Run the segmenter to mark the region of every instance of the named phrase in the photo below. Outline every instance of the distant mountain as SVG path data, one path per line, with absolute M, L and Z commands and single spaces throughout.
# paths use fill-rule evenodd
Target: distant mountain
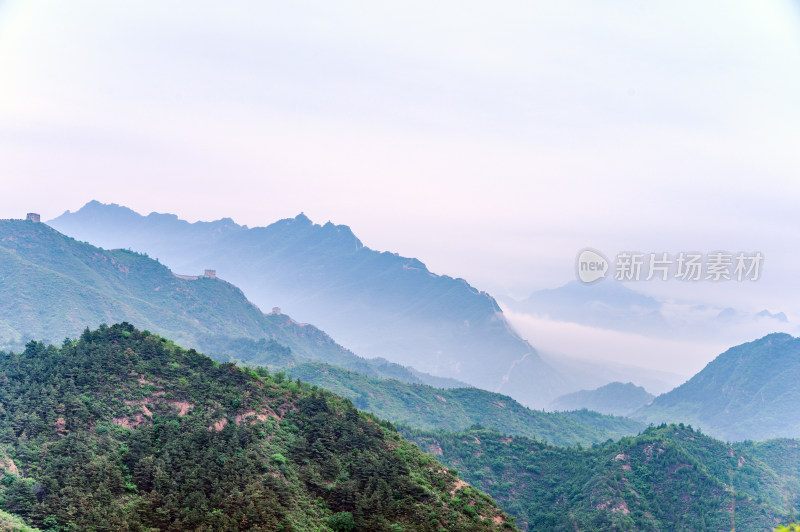
M 510 328 L 494 298 L 459 279 L 431 273 L 420 260 L 368 249 L 345 225 L 315 224 L 302 214 L 264 227 L 248 228 L 226 220 L 191 224 L 172 215 L 152 214 L 143 217 L 124 207 L 91 202 L 75 213 L 67 212 L 48 223 L 73 236 L 109 248 L 130 248 L 155 256 L 178 272 L 199 272 L 214 267 L 221 276 L 241 287 L 253 301 L 265 308 L 277 306 L 302 319 L 320 326 L 343 344 L 364 356 L 381 357 L 437 376 L 457 379 L 486 389 L 506 393 L 531 406 L 543 406 L 556 396 L 576 389 L 568 378 L 545 363 L 533 348 Z
M 475 388 L 454 388 L 443 390 L 420 384 L 410 384 L 391 379 L 380 380 L 322 363 L 306 363 L 290 368 L 287 373 L 292 377 L 323 387 L 351 400 L 356 407 L 398 424 L 429 430 L 460 431 L 477 424 L 508 434 L 527 436 L 559 445 L 589 445 L 640 433 L 646 425 L 630 419 L 605 415 L 587 411 L 560 412 L 556 413 L 533 410 L 525 407 L 510 397 Z
M 663 530 L 772 530 L 780 523 L 788 523 L 800 501 L 796 469 L 778 473 L 773 464 L 759 458 L 760 449 L 743 449 L 713 439 L 682 425 L 650 427 L 641 435 L 584 449 L 556 447 L 522 437 L 507 436 L 493 431 L 473 429 L 459 433 L 430 432 L 402 428 L 403 435 L 447 465 L 458 469 L 465 479 L 494 497 L 497 502 L 516 519 L 520 529 L 533 531 L 614 530 L 656 531 Z M 778 442 L 779 448 L 798 444 L 795 442 Z M 774 456 L 787 456 L 783 451 L 773 451 Z
M 264 314 L 244 296 L 241 290 L 222 279 L 202 277 L 187 279 L 177 277 L 165 266 L 147 256 L 124 250 L 107 251 L 65 236 L 45 224 L 18 220 L 0 221 L 0 349 L 21 348 L 31 338 L 41 338 L 59 345 L 65 337 L 75 337 L 86 328 L 119 321 L 127 321 L 160 334 L 169 335 L 189 347 L 198 348 L 223 360 L 229 360 L 235 351 L 237 360 L 257 365 L 261 356 L 290 348 L 292 353 L 285 353 L 284 365 L 316 360 L 339 365 L 375 377 L 389 377 L 412 382 L 435 382 L 439 385 L 458 384 L 435 379 L 383 360 L 369 361 L 355 355 L 335 342 L 326 334 L 312 325 L 299 324 L 283 313 Z
M 648 403 L 655 397 L 643 388 L 630 383 L 613 382 L 593 390 L 583 390 L 562 396 L 556 399 L 550 404 L 549 408 L 557 411 L 587 409 L 610 415 L 625 416 L 629 414 Z
M 594 327 L 663 338 L 673 338 L 677 336 L 705 340 L 729 338 L 732 330 L 745 327 L 749 330 L 774 330 L 790 323 L 785 313 L 765 310 L 751 312 L 733 308 L 676 301 L 661 300 L 638 292 L 625 283 L 607 279 L 589 286 L 576 280 L 557 288 L 537 291 L 524 300 L 518 301 L 507 299 L 502 300 L 513 311 L 545 317 L 557 321 L 569 322 Z
M 568 374 L 576 386 L 576 390 L 597 388 L 612 382 L 625 382 L 630 381 L 656 395 L 667 392 L 686 381 L 689 376 L 666 371 L 650 369 L 626 364 L 617 363 L 601 359 L 575 358 L 564 356 L 556 356 L 542 351 L 541 355 L 544 360 L 563 374 Z M 592 353 L 583 353 L 583 356 L 588 356 Z
M 731 441 L 751 439 L 758 440 L 779 437 L 800 437 L 800 391 L 797 384 L 800 380 L 800 339 L 785 334 L 778 333 L 732 348 L 720 355 L 690 380 L 672 391 L 655 398 L 652 403 L 637 410 L 632 416 L 645 422 L 680 421 L 688 422 L 716 437 Z
M 509 305 L 517 311 L 547 316 L 555 320 L 572 322 L 596 327 L 641 332 L 655 332 L 666 327 L 667 323 L 661 312 L 661 302 L 631 289 L 619 282 L 607 280 L 589 285 L 576 281 L 572 281 L 558 288 L 537 291 L 524 300 L 518 302 L 508 301 Z
M 227 363 L 219 364 L 193 350 L 183 350 L 168 340 L 122 324 L 86 332 L 59 348 L 30 341 L 23 353 L 0 357 L 0 503 L 6 512 L 46 530 L 319 530 L 340 531 L 453 530 L 476 531 L 515 527 L 492 500 L 399 436 L 390 424 L 355 410 L 349 402 L 331 393 Z

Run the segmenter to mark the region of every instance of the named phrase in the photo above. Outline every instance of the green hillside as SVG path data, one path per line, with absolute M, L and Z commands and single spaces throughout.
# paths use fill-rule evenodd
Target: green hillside
M 728 441 L 759 440 L 782 437 L 800 437 L 800 390 L 797 385 L 800 380 L 800 340 L 789 335 L 776 333 L 729 349 L 707 365 L 703 370 L 679 387 L 654 399 L 651 404 L 636 411 L 631 417 L 650 423 L 673 422 L 688 422 L 714 436 Z
M 26 525 L 24 521 L 18 517 L 1 510 L 0 511 L 0 532 L 36 532 L 39 530 Z
M 488 497 L 465 484 L 435 460 L 401 438 L 388 424 L 354 409 L 350 402 L 318 388 L 225 363 L 217 363 L 193 350 L 186 351 L 164 339 L 123 324 L 88 332 L 58 348 L 31 341 L 22 354 L 0 354 L 0 459 L 2 463 L 1 508 L 35 526 L 55 531 L 145 530 L 353 530 L 394 531 L 489 530 L 513 526 Z
M 65 236 L 44 224 L 13 220 L 0 221 L 0 348 L 20 350 L 30 338 L 58 344 L 66 337 L 76 337 L 85 327 L 96 328 L 99 324 L 126 321 L 174 339 L 183 345 L 199 349 L 218 359 L 260 364 L 263 357 L 275 356 L 276 343 L 292 348 L 292 356 L 282 362 L 286 365 L 312 360 L 321 360 L 377 377 L 390 377 L 413 382 L 422 382 L 427 378 L 404 367 L 381 360 L 372 361 L 359 357 L 336 343 L 326 334 L 312 325 L 297 323 L 285 314 L 264 314 L 236 287 L 220 279 L 202 278 L 188 280 L 176 277 L 168 268 L 145 255 L 125 250 L 104 250 Z
M 312 325 L 298 324 L 284 314 L 264 314 L 246 299 L 238 288 L 220 279 L 180 279 L 158 262 L 146 256 L 124 250 L 105 250 L 68 238 L 44 224 L 19 221 L 0 221 L 0 273 L 3 277 L 0 322 L 0 330 L 6 330 L 6 347 L 17 347 L 22 341 L 38 335 L 57 345 L 67 336 L 74 337 L 87 327 L 117 320 L 129 320 L 138 326 L 165 335 L 174 335 L 188 346 L 204 351 L 217 360 L 288 371 L 300 378 L 340 393 L 356 402 L 358 407 L 395 421 L 425 428 L 463 429 L 479 422 L 511 433 L 535 436 L 561 444 L 588 443 L 639 432 L 644 426 L 636 422 L 583 414 L 581 422 L 570 419 L 577 414 L 554 416 L 528 410 L 510 398 L 472 388 L 447 393 L 450 404 L 441 404 L 442 391 L 429 387 L 403 384 L 429 382 L 450 387 L 460 383 L 432 377 L 381 359 L 368 360 L 354 355 Z M 323 361 L 352 371 L 317 365 L 311 361 Z
M 556 447 L 522 437 L 513 437 L 486 430 L 471 430 L 459 433 L 436 433 L 403 428 L 402 433 L 445 464 L 457 469 L 467 481 L 491 495 L 510 514 L 516 517 L 518 526 L 524 530 L 572 531 L 577 530 L 619 530 L 642 531 L 671 530 L 732 530 L 770 530 L 782 522 L 790 522 L 790 515 L 800 502 L 797 485 L 774 471 L 772 467 L 746 451 L 718 441 L 682 425 L 663 425 L 638 435 L 584 449 Z
M 266 309 L 275 305 L 318 326 L 360 355 L 381 357 L 429 373 L 460 380 L 474 386 L 499 391 L 535 407 L 544 408 L 553 398 L 577 389 L 571 373 L 556 370 L 511 328 L 494 297 L 470 285 L 467 281 L 430 271 L 422 261 L 387 251 L 379 252 L 364 245 L 348 226 L 331 223 L 316 224 L 303 214 L 262 227 L 238 226 L 230 219 L 190 224 L 174 215 L 153 213 L 145 217 L 123 206 L 92 201 L 75 213 L 68 212 L 49 222 L 60 231 L 105 247 L 129 248 L 156 256 L 172 268 L 183 272 L 215 267 L 246 292 L 249 298 Z
M 321 386 L 351 400 L 357 408 L 371 412 L 394 423 L 432 430 L 460 431 L 477 423 L 510 434 L 534 437 L 558 445 L 590 444 L 641 432 L 646 426 L 630 419 L 608 416 L 586 411 L 551 413 L 529 409 L 507 396 L 474 388 L 437 389 L 426 385 L 404 383 L 396 380 L 380 380 L 322 363 L 306 363 L 291 368 L 288 372 L 292 377 Z
M 622 416 L 628 415 L 652 400 L 654 396 L 646 391 L 643 387 L 629 383 L 613 382 L 592 390 L 582 390 L 561 396 L 554 400 L 550 405 L 550 409 L 560 411 L 567 410 L 588 409 L 606 414 Z

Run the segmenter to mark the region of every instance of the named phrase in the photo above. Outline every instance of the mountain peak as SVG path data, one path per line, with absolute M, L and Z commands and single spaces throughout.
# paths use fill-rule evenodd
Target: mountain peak
M 649 405 L 637 411 L 632 417 L 655 423 L 670 420 L 688 421 L 716 437 L 734 440 L 800 436 L 800 413 L 797 408 L 800 397 L 796 384 L 800 377 L 800 339 L 785 333 L 772 333 L 756 340 L 733 347 L 718 356 L 701 371 L 681 386 L 657 398 Z

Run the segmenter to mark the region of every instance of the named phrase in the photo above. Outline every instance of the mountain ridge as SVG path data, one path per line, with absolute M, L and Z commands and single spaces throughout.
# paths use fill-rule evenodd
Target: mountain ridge
M 675 389 L 654 399 L 650 404 L 640 408 L 631 416 L 645 422 L 656 423 L 681 420 L 690 423 L 719 438 L 736 441 L 765 439 L 781 437 L 800 437 L 800 414 L 796 407 L 800 400 L 796 384 L 800 379 L 800 340 L 785 333 L 773 333 L 756 340 L 733 347 L 718 356 L 688 381 Z
M 67 213 L 47 223 L 68 233 L 105 247 L 132 248 L 158 257 L 177 271 L 199 271 L 213 266 L 221 275 L 243 289 L 253 301 L 268 309 L 276 305 L 302 320 L 316 324 L 356 353 L 384 358 L 436 376 L 454 378 L 468 384 L 508 394 L 531 406 L 540 407 L 556 396 L 572 389 L 569 378 L 547 364 L 530 344 L 515 333 L 492 296 L 469 285 L 468 281 L 430 272 L 420 260 L 368 249 L 346 225 L 315 224 L 303 214 L 262 227 L 231 226 L 227 232 L 211 235 L 208 226 L 196 226 L 198 233 L 187 233 L 188 222 L 174 219 L 163 227 L 153 221 L 158 217 L 131 216 L 128 208 L 118 220 L 114 214 L 121 208 L 92 202 L 73 213 Z
M 128 321 L 162 334 L 168 334 L 190 347 L 199 348 L 218 356 L 225 356 L 226 347 L 230 342 L 248 340 L 255 342 L 269 338 L 291 348 L 294 355 L 304 360 L 321 360 L 358 370 L 370 376 L 389 376 L 413 382 L 427 382 L 427 376 L 387 362 L 371 362 L 354 354 L 337 343 L 324 332 L 310 324 L 300 324 L 284 313 L 265 314 L 245 297 L 241 289 L 219 278 L 199 277 L 193 280 L 180 279 L 164 265 L 148 256 L 127 250 L 105 250 L 66 236 L 45 224 L 13 220 L 0 222 L 0 274 L 4 280 L 0 287 L 0 348 L 21 348 L 28 339 L 39 338 L 57 344 L 65 337 L 76 337 L 87 327 L 115 321 Z

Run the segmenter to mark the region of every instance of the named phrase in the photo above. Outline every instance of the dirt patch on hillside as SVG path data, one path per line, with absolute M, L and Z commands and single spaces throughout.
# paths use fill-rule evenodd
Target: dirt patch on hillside
M 463 487 L 467 487 L 470 485 L 468 483 L 460 479 L 456 479 L 454 487 L 450 490 L 451 497 L 454 497 L 456 492 L 460 489 L 465 488 Z
M 0 457 L 0 478 L 4 477 L 3 476 L 3 472 L 9 473 L 19 477 L 20 473 L 19 470 L 13 460 L 6 456 L 4 457 Z

